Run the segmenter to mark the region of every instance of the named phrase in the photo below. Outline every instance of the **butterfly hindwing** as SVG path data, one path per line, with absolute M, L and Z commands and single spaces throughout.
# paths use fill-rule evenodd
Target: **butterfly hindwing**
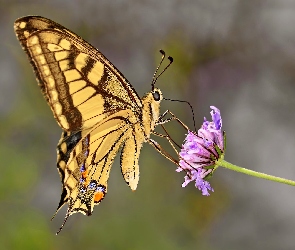
M 131 188 L 132 190 L 136 190 L 139 178 L 139 167 L 138 162 L 141 148 L 144 141 L 145 140 L 142 134 L 141 132 L 140 134 L 140 129 L 139 125 L 135 125 L 133 128 L 132 132 L 130 134 L 124 142 L 121 153 L 120 160 L 121 169 L 123 177 L 126 182 Z
M 132 189 L 135 190 L 138 182 L 139 176 L 138 158 L 140 149 L 144 138 L 137 138 L 135 146 L 135 127 L 131 125 L 128 119 L 130 112 L 125 110 L 109 117 L 95 126 L 89 131 L 82 132 L 82 137 L 69 154 L 61 152 L 58 155 L 67 157 L 60 157 L 58 163 L 60 172 L 63 179 L 63 194 L 58 209 L 65 203 L 69 203 L 68 215 L 77 212 L 81 212 L 88 215 L 92 214 L 93 206 L 100 203 L 107 192 L 107 183 L 109 176 L 111 166 L 116 155 L 122 144 L 124 145 L 121 155 L 121 159 L 126 159 L 121 162 L 123 176 Z M 59 151 L 66 147 L 63 143 L 70 144 L 76 140 L 80 135 L 74 134 L 62 140 L 58 147 Z M 124 150 L 125 146 L 128 146 L 131 154 Z M 132 139 L 133 143 L 129 143 Z M 67 148 L 71 150 L 71 146 Z

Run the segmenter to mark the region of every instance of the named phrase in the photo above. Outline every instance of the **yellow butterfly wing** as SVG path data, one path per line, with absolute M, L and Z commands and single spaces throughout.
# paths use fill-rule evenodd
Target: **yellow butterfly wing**
M 36 75 L 42 91 L 59 125 L 66 131 L 75 131 L 91 127 L 109 115 L 122 109 L 140 110 L 142 106 L 141 101 L 137 94 L 131 85 L 117 69 L 96 49 L 77 35 L 60 25 L 46 18 L 35 16 L 28 16 L 16 20 L 15 25 L 15 31 L 22 46 L 27 53 Z
M 60 127 L 64 130 L 57 147 L 57 165 L 62 181 L 62 192 L 57 211 L 67 202 L 69 206 L 64 223 L 71 214 L 78 212 L 88 215 L 92 213 L 94 205 L 99 204 L 107 192 L 107 183 L 111 166 L 118 151 L 121 147 L 121 154 L 120 161 L 123 177 L 132 190 L 136 189 L 139 178 L 139 170 L 138 161 L 142 143 L 149 140 L 150 134 L 153 130 L 159 117 L 159 107 L 162 96 L 161 91 L 155 88 L 140 99 L 131 85 L 117 69 L 96 49 L 77 35 L 60 25 L 48 19 L 37 16 L 29 16 L 15 20 L 15 32 L 33 67 L 43 94 L 49 105 Z
M 81 212 L 88 215 L 92 213 L 94 205 L 99 203 L 104 197 L 107 191 L 107 181 L 109 177 L 109 172 L 115 156 L 120 147 L 123 146 L 121 157 L 121 161 L 122 171 L 124 178 L 131 188 L 135 190 L 138 182 L 139 174 L 138 160 L 141 146 L 145 138 L 136 131 L 141 129 L 139 124 L 133 124 L 129 123 L 128 117 L 131 111 L 123 110 L 108 117 L 94 127 L 90 129 L 69 135 L 65 134 L 58 146 L 58 164 L 61 169 L 63 184 L 63 192 L 58 209 L 65 203 L 69 203 L 69 215 L 76 212 Z M 98 190 L 94 191 L 90 187 L 95 184 Z M 71 149 L 71 143 L 76 146 Z M 87 203 L 85 197 L 90 197 Z

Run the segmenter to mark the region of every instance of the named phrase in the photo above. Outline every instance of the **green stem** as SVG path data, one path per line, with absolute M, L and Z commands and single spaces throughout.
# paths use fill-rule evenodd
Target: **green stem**
M 295 186 L 295 181 L 290 180 L 262 173 L 251 170 L 237 166 L 223 160 L 224 159 L 219 159 L 216 163 L 216 165 L 232 170 L 238 172 L 243 173 L 248 175 L 273 181 L 290 185 Z

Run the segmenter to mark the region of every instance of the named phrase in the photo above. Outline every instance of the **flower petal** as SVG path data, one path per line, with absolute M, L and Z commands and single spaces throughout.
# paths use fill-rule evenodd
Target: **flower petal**
M 179 162 L 179 167 L 175 170 L 180 173 L 183 169 L 186 173 L 185 179 L 182 187 L 187 186 L 190 182 L 194 181 L 196 186 L 202 193 L 202 195 L 210 195 L 209 191 L 214 191 L 209 182 L 205 178 L 212 173 L 215 167 L 216 162 L 223 153 L 224 147 L 222 127 L 222 120 L 219 109 L 210 105 L 212 121 L 208 121 L 205 117 L 203 123 L 201 127 L 197 133 L 188 130 L 188 132 L 181 150 L 179 154 L 180 161 Z

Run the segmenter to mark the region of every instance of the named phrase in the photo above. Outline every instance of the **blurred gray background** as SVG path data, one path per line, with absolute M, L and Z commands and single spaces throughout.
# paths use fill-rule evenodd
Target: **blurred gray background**
M 295 180 L 294 154 L 295 150 L 295 100 L 295 1 L 249 0 L 186 0 L 139 1 L 111 0 L 83 1 L 79 0 L 23 1 L 0 1 L 0 170 L 0 249 L 196 249 L 200 250 L 257 249 L 295 249 L 295 187 L 258 179 L 220 168 L 210 181 L 215 191 L 210 197 L 203 197 L 193 184 L 181 189 L 184 174 L 175 172 L 176 166 L 165 159 L 148 145 L 144 146 L 140 159 L 141 176 L 137 192 L 131 192 L 121 176 L 118 160 L 114 163 L 110 177 L 108 194 L 103 202 L 95 208 L 91 217 L 76 214 L 70 217 L 63 231 L 56 237 L 55 233 L 62 222 L 66 209 L 62 209 L 51 223 L 50 219 L 59 203 L 61 185 L 56 166 L 56 153 L 55 148 L 61 132 L 39 90 L 32 69 L 13 32 L 13 23 L 16 18 L 28 15 L 39 15 L 52 19 L 77 33 L 96 47 L 124 74 L 141 96 L 150 89 L 151 78 L 160 59 L 159 49 L 164 49 L 175 61 L 156 84 L 166 97 L 190 101 L 195 111 L 197 127 L 201 125 L 204 116 L 209 118 L 210 104 L 220 108 L 227 137 L 227 147 L 226 160 L 240 166 L 286 178 Z M 192 128 L 193 124 L 189 107 L 185 104 L 163 101 L 162 112 L 169 108 Z M 181 144 L 186 132 L 176 123 L 168 125 L 170 135 Z

